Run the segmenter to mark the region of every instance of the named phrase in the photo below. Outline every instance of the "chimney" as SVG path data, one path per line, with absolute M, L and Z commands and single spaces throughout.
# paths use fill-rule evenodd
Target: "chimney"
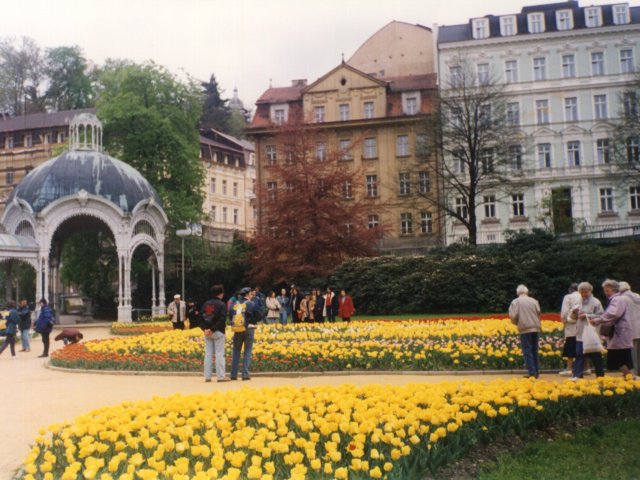
M 303 87 L 307 86 L 307 79 L 295 79 L 293 80 L 292 81 L 292 86 L 295 87 Z

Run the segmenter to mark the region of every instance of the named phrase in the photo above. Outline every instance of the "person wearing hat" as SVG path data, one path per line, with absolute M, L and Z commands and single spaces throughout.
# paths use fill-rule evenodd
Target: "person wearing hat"
M 186 306 L 186 302 L 181 301 L 181 296 L 177 293 L 174 297 L 174 301 L 168 305 L 167 312 L 171 319 L 173 325 L 173 329 L 179 329 L 184 330 L 186 314 L 187 309 Z
M 232 366 L 230 376 L 231 380 L 237 380 L 241 352 L 243 351 L 242 380 L 250 380 L 249 370 L 256 327 L 260 317 L 256 310 L 254 302 L 250 300 L 251 288 L 246 287 L 240 290 L 237 300 L 229 310 L 229 319 L 234 332 L 233 341 Z M 238 322 L 238 316 L 244 316 L 244 322 Z

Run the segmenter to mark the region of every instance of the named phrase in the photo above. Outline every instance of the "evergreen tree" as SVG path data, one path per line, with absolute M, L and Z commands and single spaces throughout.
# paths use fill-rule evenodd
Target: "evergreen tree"
M 230 133 L 231 111 L 228 105 L 228 100 L 222 98 L 220 89 L 214 74 L 212 74 L 208 82 L 201 82 L 203 99 L 203 109 L 199 125 L 201 129 L 205 130 L 212 129 L 216 129 L 225 133 Z

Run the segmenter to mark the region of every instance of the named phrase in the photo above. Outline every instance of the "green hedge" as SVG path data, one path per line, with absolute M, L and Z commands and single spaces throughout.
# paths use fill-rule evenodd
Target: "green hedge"
M 424 256 L 402 257 L 387 256 L 374 258 L 353 259 L 342 264 L 329 280 L 337 288 L 347 288 L 354 299 L 359 314 L 379 314 L 445 312 L 504 312 L 515 295 L 515 287 L 521 283 L 527 284 L 531 295 L 538 299 L 544 311 L 554 311 L 559 309 L 562 298 L 571 282 L 588 281 L 594 285 L 596 296 L 604 299 L 600 285 L 605 278 L 627 280 L 636 290 L 640 276 L 640 242 L 631 240 L 621 243 L 598 243 L 591 241 L 556 241 L 552 235 L 542 232 L 519 234 L 510 238 L 506 244 L 481 247 L 456 246 L 435 250 Z

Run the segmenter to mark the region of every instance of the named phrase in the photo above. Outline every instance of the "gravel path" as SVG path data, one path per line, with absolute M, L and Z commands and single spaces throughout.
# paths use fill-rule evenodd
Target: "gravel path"
M 422 375 L 357 375 L 341 376 L 323 375 L 315 377 L 286 378 L 272 377 L 255 377 L 249 382 L 205 383 L 202 377 L 185 376 L 102 375 L 87 373 L 71 373 L 46 369 L 46 359 L 38 358 L 42 351 L 42 343 L 37 339 L 32 342 L 32 352 L 17 353 L 17 358 L 13 360 L 7 350 L 0 357 L 0 374 L 4 385 L 1 401 L 4 420 L 0 432 L 0 478 L 10 480 L 13 473 L 23 461 L 39 428 L 75 417 L 98 407 L 114 405 L 127 400 L 149 399 L 155 396 L 166 396 L 176 393 L 205 393 L 217 390 L 224 391 L 250 387 L 280 386 L 287 385 L 302 386 L 347 384 L 362 385 L 376 383 L 398 385 L 420 382 L 425 383 L 436 383 L 448 380 L 491 380 L 495 376 L 485 375 L 426 376 Z M 81 328 L 86 340 L 110 337 L 108 327 Z M 52 351 L 63 347 L 59 342 L 52 342 Z M 510 374 L 500 374 L 501 378 L 514 376 Z M 558 375 L 548 375 L 552 378 Z

